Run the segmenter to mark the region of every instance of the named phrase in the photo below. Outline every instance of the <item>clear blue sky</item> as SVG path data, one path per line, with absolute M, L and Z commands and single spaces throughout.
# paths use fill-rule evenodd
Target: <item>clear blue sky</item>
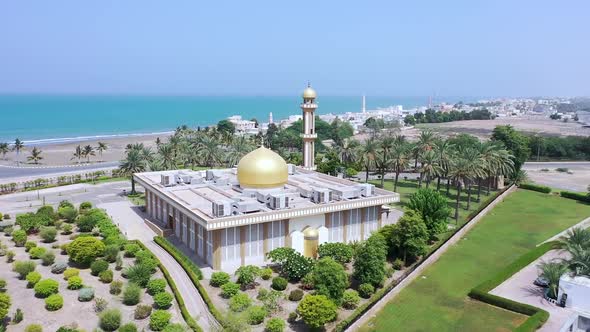
M 0 93 L 168 94 L 215 95 L 290 95 L 301 90 L 308 80 L 324 95 L 350 95 L 424 96 L 436 93 L 441 96 L 465 96 L 590 95 L 590 0 L 541 1 L 452 1 L 194 1 L 105 0 L 101 1 L 16 0 L 0 2 Z

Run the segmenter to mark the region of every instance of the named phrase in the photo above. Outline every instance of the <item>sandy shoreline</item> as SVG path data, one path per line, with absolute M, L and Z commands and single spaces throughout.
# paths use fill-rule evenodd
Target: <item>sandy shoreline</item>
M 108 149 L 102 153 L 102 156 L 95 150 L 96 155 L 90 158 L 90 163 L 97 163 L 118 161 L 123 158 L 127 144 L 142 143 L 147 146 L 155 147 L 155 141 L 158 137 L 165 142 L 170 134 L 166 133 L 160 133 L 158 134 L 151 134 L 90 139 L 81 141 L 61 143 L 56 143 L 30 144 L 25 147 L 25 150 L 21 152 L 19 158 L 21 162 L 31 166 L 40 166 L 73 165 L 78 163 L 77 159 L 72 159 L 77 145 L 83 146 L 90 145 L 96 149 L 98 142 L 103 142 L 107 144 Z M 39 165 L 29 164 L 26 160 L 34 146 L 42 151 L 43 160 L 40 161 Z M 0 164 L 5 165 L 14 165 L 16 162 L 16 152 L 8 152 L 5 159 L 0 160 Z M 81 162 L 86 163 L 85 158 Z

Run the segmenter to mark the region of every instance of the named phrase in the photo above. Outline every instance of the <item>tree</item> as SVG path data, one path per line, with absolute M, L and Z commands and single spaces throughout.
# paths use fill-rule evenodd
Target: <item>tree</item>
M 98 257 L 102 255 L 105 249 L 104 243 L 98 239 L 93 237 L 78 237 L 68 245 L 66 250 L 72 261 L 84 265 L 88 265 Z
M 443 168 L 439 165 L 438 161 L 438 157 L 433 150 L 427 150 L 423 155 L 421 165 L 419 169 L 420 174 L 419 185 L 420 188 L 421 184 L 424 177 L 426 181 L 426 187 L 428 188 L 433 177 L 439 177 L 443 172 Z
M 394 185 L 393 192 L 397 191 L 397 186 L 400 173 L 404 171 L 409 165 L 410 161 L 410 152 L 409 145 L 399 138 L 404 136 L 398 136 L 397 143 L 392 150 L 390 160 L 391 166 L 395 174 Z
M 41 159 L 42 161 L 43 157 L 41 155 L 42 151 L 36 147 L 34 147 L 31 151 L 29 157 L 28 155 L 27 160 L 33 162 L 34 164 L 38 164 Z
M 528 145 L 528 138 L 522 134 L 518 132 L 510 125 L 506 125 L 504 126 L 496 126 L 493 131 L 491 139 L 494 141 L 502 142 L 506 148 L 514 157 L 514 172 L 519 171 L 524 163 L 528 158 L 530 154 L 530 149 Z
M 133 173 L 143 172 L 147 170 L 147 165 L 145 157 L 140 150 L 132 149 L 126 152 L 126 158 L 121 161 L 119 168 L 121 173 L 131 177 L 131 183 L 132 185 L 131 194 L 135 194 L 135 181 L 133 177 Z
M 86 158 L 88 163 L 90 162 L 90 158 L 91 156 L 95 156 L 95 152 L 93 147 L 91 145 L 87 145 L 83 147 L 82 152 L 82 156 Z
M 70 159 L 77 159 L 77 162 L 80 163 L 80 160 L 83 156 L 83 151 L 81 146 L 79 145 L 75 148 L 75 152 L 73 153 L 73 157 Z
M 448 216 L 450 211 L 448 207 L 446 198 L 437 191 L 426 188 L 421 188 L 411 196 L 407 206 L 408 209 L 414 210 L 419 213 L 427 228 L 431 239 L 435 238 L 436 235 L 446 230 Z
M 368 182 L 369 171 L 372 170 L 375 164 L 376 156 L 378 148 L 378 142 L 373 139 L 369 139 L 362 145 L 358 151 L 359 154 L 358 157 L 359 162 L 362 164 L 365 171 L 366 172 L 365 177 L 365 182 Z
M 407 263 L 408 258 L 414 259 L 426 253 L 429 236 L 428 229 L 417 211 L 407 209 L 396 225 L 392 228 L 391 235 L 391 242 L 394 247 L 394 250 L 403 257 L 403 261 Z
M 244 289 L 253 288 L 256 279 L 260 273 L 260 267 L 253 265 L 245 265 L 247 266 L 242 266 L 237 269 L 235 273 L 237 277 L 237 283 L 241 285 Z
M 108 148 L 108 147 L 107 143 L 99 141 L 96 149 L 99 153 L 101 159 L 102 161 L 102 156 L 104 150 L 105 152 Z
M 219 132 L 233 134 L 235 133 L 235 126 L 233 123 L 226 119 L 222 120 L 220 120 L 217 125 L 217 129 Z
M 323 258 L 318 261 L 315 266 L 312 273 L 314 285 L 316 290 L 316 294 L 320 295 L 324 295 L 331 299 L 336 303 L 340 303 L 345 290 L 348 286 L 348 277 L 342 265 L 331 258 L 327 257 L 328 258 Z
M 353 276 L 359 283 L 369 283 L 375 286 L 381 285 L 385 275 L 385 263 L 387 256 L 387 245 L 384 237 L 379 233 L 375 233 L 363 242 L 357 250 L 353 266 L 354 267 Z
M 6 159 L 6 154 L 10 151 L 9 146 L 10 145 L 6 142 L 1 142 L 0 145 L 0 153 L 2 154 L 2 158 L 5 159 Z
M 300 315 L 307 326 L 313 329 L 320 329 L 327 323 L 335 319 L 337 314 L 337 306 L 324 295 L 306 295 L 297 307 L 297 313 Z
M 548 281 L 550 293 L 548 294 L 552 299 L 557 299 L 558 290 L 559 286 L 559 281 L 562 275 L 568 271 L 568 266 L 560 262 L 542 262 L 539 266 L 541 272 L 541 276 Z
M 404 118 L 404 122 L 407 126 L 408 125 L 412 126 L 416 124 L 416 120 L 413 115 L 408 115 Z
M 24 149 L 24 143 L 18 138 L 16 138 L 12 148 L 16 153 L 17 166 L 20 162 L 19 156 L 20 152 Z

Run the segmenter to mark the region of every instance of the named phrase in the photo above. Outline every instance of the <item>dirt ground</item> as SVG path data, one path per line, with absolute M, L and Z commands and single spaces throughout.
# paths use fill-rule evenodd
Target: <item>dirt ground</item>
M 523 168 L 532 182 L 551 187 L 565 190 L 581 192 L 587 192 L 588 188 L 590 185 L 590 162 L 542 162 L 538 163 L 534 162 L 530 162 L 525 164 Z M 568 172 L 560 172 L 555 170 L 558 168 L 563 168 L 568 170 Z

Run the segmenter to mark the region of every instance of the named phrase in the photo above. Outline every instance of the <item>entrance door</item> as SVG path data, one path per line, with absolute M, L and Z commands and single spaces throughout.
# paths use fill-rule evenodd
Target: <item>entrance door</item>
M 170 214 L 168 215 L 167 228 L 172 229 L 176 228 L 175 227 L 175 220 L 173 216 L 173 215 Z

